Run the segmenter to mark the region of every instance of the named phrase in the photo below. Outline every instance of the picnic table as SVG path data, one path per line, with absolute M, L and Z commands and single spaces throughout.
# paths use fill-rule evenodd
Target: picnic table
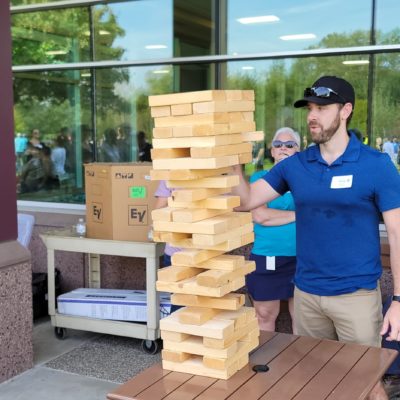
M 281 333 L 262 331 L 260 337 L 260 346 L 250 354 L 250 363 L 227 380 L 223 380 L 164 370 L 159 362 L 115 389 L 107 395 L 107 400 L 188 400 L 192 399 L 201 400 L 243 399 L 306 400 L 350 400 L 365 399 L 374 386 L 378 382 L 397 355 L 397 351 L 354 344 L 348 344 L 335 341 Z M 268 365 L 268 372 L 254 372 L 253 367 L 258 365 Z

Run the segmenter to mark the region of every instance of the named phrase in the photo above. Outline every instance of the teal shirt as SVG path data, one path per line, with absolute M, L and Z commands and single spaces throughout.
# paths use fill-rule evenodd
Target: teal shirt
M 254 226 L 255 239 L 252 252 L 254 254 L 265 256 L 296 256 L 296 227 L 295 222 L 287 224 L 278 226 L 264 226 L 255 223 Z M 294 211 L 295 207 L 293 198 L 290 192 L 286 192 L 285 194 L 266 204 L 270 208 Z M 250 176 L 250 182 L 255 182 L 269 172 L 267 171 L 259 171 Z

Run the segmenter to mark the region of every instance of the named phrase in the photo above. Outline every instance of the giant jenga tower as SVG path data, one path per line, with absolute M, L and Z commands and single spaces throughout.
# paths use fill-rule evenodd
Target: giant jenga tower
M 245 275 L 256 269 L 254 262 L 245 260 L 243 256 L 224 254 L 254 241 L 251 213 L 233 211 L 240 203 L 240 198 L 229 194 L 233 186 L 239 183 L 238 176 L 229 174 L 233 165 L 246 163 L 252 160 L 252 146 L 250 141 L 263 139 L 263 132 L 255 132 L 254 113 L 254 92 L 246 90 L 211 90 L 207 91 L 150 96 L 149 103 L 154 121 L 152 158 L 153 162 L 152 179 L 167 181 L 167 186 L 173 190 L 167 207 L 152 211 L 154 241 L 166 242 L 183 250 L 172 255 L 172 266 L 159 270 L 156 290 L 170 292 L 172 303 L 184 307 L 160 321 L 161 335 L 163 340 L 162 363 L 165 369 L 222 379 L 227 379 L 248 363 L 248 353 L 258 345 L 259 330 L 253 307 L 244 307 L 244 295 L 232 292 L 245 285 Z

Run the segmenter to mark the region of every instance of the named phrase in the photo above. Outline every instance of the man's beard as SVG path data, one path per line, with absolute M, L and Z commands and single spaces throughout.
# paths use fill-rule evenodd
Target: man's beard
M 320 124 L 317 125 L 321 128 L 321 132 L 317 133 L 310 132 L 312 139 L 315 144 L 322 144 L 328 142 L 334 135 L 337 131 L 340 125 L 340 113 L 338 112 L 336 117 L 335 119 L 329 127 L 324 130 Z

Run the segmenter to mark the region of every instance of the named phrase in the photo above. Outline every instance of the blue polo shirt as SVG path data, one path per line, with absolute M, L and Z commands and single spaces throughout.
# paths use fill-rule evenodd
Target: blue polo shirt
M 387 154 L 381 153 L 361 143 L 353 133 L 344 154 L 329 166 L 322 158 L 317 144 L 280 162 L 263 178 L 281 195 L 290 189 L 294 199 L 296 211 L 297 266 L 294 282 L 299 289 L 312 294 L 329 296 L 350 293 L 362 288 L 367 289 L 374 289 L 381 274 L 379 227 L 379 217 L 381 212 L 400 207 L 400 175 Z

